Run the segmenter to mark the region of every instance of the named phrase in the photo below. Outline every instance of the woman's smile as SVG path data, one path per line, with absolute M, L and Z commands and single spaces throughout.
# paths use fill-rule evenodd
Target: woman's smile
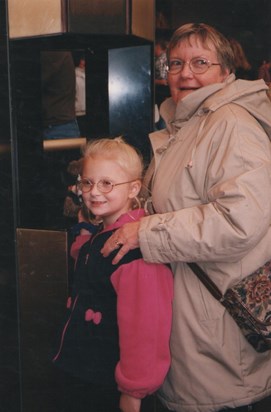
M 194 91 L 209 84 L 222 83 L 229 74 L 229 69 L 222 73 L 221 66 L 217 63 L 218 59 L 214 46 L 210 45 L 210 48 L 206 48 L 193 36 L 188 40 L 183 40 L 175 47 L 170 51 L 169 60 L 169 64 L 175 65 L 174 63 L 182 62 L 184 63 L 181 69 L 176 73 L 168 72 L 168 82 L 173 100 L 176 103 Z M 204 73 L 195 73 L 190 69 L 191 62 L 198 58 L 200 60 L 204 60 L 212 63 Z

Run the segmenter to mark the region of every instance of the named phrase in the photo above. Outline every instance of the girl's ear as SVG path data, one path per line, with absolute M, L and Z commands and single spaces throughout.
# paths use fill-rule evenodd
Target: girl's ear
M 139 180 L 140 179 L 136 180 L 130 183 L 130 189 L 129 198 L 131 198 L 131 199 L 136 197 L 139 193 L 141 189 L 142 185 L 141 181 Z

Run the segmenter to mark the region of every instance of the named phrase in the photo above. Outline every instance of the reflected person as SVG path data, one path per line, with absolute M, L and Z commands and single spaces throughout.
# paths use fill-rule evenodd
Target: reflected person
M 69 51 L 43 51 L 41 54 L 41 71 L 42 93 L 42 110 L 43 132 L 43 139 L 75 138 L 80 137 L 80 133 L 76 118 L 75 109 L 75 68 L 72 53 Z

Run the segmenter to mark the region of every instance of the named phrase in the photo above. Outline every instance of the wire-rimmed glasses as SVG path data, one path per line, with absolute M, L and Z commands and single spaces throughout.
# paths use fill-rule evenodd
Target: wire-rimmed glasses
M 197 74 L 202 74 L 206 72 L 211 66 L 216 65 L 220 65 L 220 63 L 213 63 L 207 59 L 199 57 L 195 57 L 188 61 L 184 61 L 180 59 L 174 59 L 170 60 L 168 65 L 167 68 L 167 72 L 170 74 L 177 74 L 181 72 L 186 64 L 188 64 L 190 69 L 192 73 Z
M 102 193 L 108 193 L 112 191 L 115 186 L 121 185 L 135 181 L 136 179 L 129 181 L 117 183 L 114 183 L 108 179 L 102 179 L 97 182 L 97 183 L 93 182 L 93 181 L 87 178 L 80 178 L 77 182 L 77 189 L 85 193 L 90 192 L 94 187 L 96 183 L 97 186 L 98 190 Z

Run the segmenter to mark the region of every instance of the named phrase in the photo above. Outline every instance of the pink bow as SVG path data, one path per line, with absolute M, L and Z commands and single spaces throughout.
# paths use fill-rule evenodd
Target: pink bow
M 94 324 L 97 325 L 101 322 L 102 316 L 101 312 L 95 312 L 91 309 L 88 309 L 85 313 L 85 321 L 89 321 L 93 320 Z

